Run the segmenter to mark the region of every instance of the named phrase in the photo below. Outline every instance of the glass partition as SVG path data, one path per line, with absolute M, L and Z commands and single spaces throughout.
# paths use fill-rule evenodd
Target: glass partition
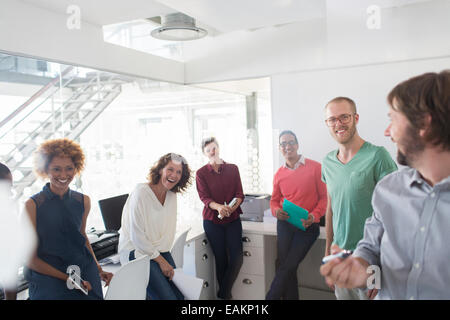
M 0 58 L 0 102 L 2 106 L 1 119 L 4 123 L 3 130 L 6 135 L 13 135 L 10 127 L 15 120 L 25 118 L 39 128 L 45 127 L 44 118 L 62 122 L 58 132 L 58 126 L 48 126 L 46 136 L 40 131 L 28 140 L 13 144 L 24 161 L 8 160 L 6 147 L 7 139 L 0 139 L 2 161 L 12 166 L 16 187 L 27 182 L 27 186 L 20 189 L 22 202 L 42 188 L 44 181 L 36 179 L 31 172 L 33 148 L 47 138 L 66 136 L 79 142 L 86 155 L 86 169 L 79 178 L 74 179 L 71 187 L 90 196 L 92 207 L 87 227 L 104 228 L 98 205 L 98 200 L 130 192 L 138 182 L 145 182 L 149 169 L 159 157 L 168 152 L 179 153 L 186 158 L 193 172 L 192 184 L 185 194 L 178 196 L 179 223 L 184 226 L 200 224 L 203 205 L 198 198 L 195 183 L 195 171 L 206 163 L 207 159 L 202 153 L 200 144 L 202 139 L 208 136 L 215 136 L 220 144 L 221 156 L 225 161 L 238 165 L 245 193 L 270 193 L 272 180 L 272 140 L 270 100 L 270 92 L 259 92 L 257 88 L 254 93 L 221 89 L 202 88 L 197 86 L 185 86 L 117 75 L 94 70 L 73 67 L 70 76 L 62 73 L 71 66 L 2 54 Z M 253 111 L 257 117 L 257 125 L 250 130 L 248 120 L 249 96 L 253 97 Z M 30 135 L 34 127 L 30 125 L 14 128 L 17 132 Z M 46 117 L 36 117 L 37 107 L 27 107 L 34 98 L 34 105 L 47 105 L 40 110 Z M 26 144 L 30 152 L 25 152 L 20 143 Z M 8 118 L 12 113 L 17 113 L 13 121 Z M 54 128 L 53 135 L 48 135 L 49 128 Z M 26 110 L 16 111 L 26 104 Z M 61 113 L 57 113 L 58 108 L 65 108 Z

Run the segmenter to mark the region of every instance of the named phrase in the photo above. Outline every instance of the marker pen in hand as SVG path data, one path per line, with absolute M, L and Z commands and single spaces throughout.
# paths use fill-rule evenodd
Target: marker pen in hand
M 227 204 L 225 201 L 224 204 L 226 206 L 233 207 L 236 203 L 237 202 L 237 198 L 233 198 L 231 202 L 227 205 Z M 218 218 L 221 219 L 223 219 L 223 217 L 219 214 L 218 213 Z
M 223 215 L 222 217 L 219 213 L 218 216 L 218 218 L 222 220 L 223 219 Z M 225 207 L 227 205 L 225 201 L 224 203 Z
M 351 250 L 343 250 L 338 253 L 324 257 L 322 260 L 322 264 L 326 264 L 328 262 L 333 260 L 337 258 L 344 259 L 351 255 L 354 252 Z

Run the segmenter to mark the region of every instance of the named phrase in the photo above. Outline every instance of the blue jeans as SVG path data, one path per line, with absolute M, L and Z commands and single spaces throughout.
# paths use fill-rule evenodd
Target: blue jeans
M 150 276 L 149 283 L 147 287 L 147 300 L 184 300 L 184 297 L 174 283 L 164 276 L 158 263 L 153 260 L 150 260 Z M 175 264 L 170 252 L 162 252 L 161 255 L 173 268 L 176 268 Z M 134 250 L 130 252 L 129 260 L 131 261 L 135 259 Z
M 286 221 L 277 220 L 277 243 L 278 255 L 277 260 L 276 273 L 270 289 L 266 296 L 266 300 L 277 300 L 281 299 L 288 300 L 298 300 L 298 289 L 297 270 L 298 266 L 304 258 L 315 241 L 318 237 L 320 232 L 319 224 L 313 223 L 310 227 L 303 231 Z
M 222 299 L 232 299 L 231 293 L 232 287 L 238 275 L 243 262 L 242 229 L 241 219 L 239 218 L 229 223 L 223 224 L 214 224 L 212 221 L 204 220 L 203 224 L 206 235 L 211 245 L 215 258 L 216 270 L 216 274 L 219 286 L 217 296 Z

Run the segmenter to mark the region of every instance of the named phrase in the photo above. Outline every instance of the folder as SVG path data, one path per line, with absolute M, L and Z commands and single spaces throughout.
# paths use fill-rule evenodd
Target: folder
M 308 211 L 305 209 L 293 203 L 286 199 L 284 199 L 283 204 L 283 211 L 284 211 L 289 214 L 289 218 L 286 221 L 290 223 L 304 231 L 306 230 L 302 223 L 301 219 L 307 220 L 308 218 Z

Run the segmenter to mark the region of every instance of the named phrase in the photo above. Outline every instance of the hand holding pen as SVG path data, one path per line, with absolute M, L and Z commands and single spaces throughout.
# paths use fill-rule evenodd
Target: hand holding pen
M 359 288 L 366 287 L 368 275 L 366 271 L 369 264 L 362 258 L 353 256 L 351 251 L 345 251 L 345 250 L 333 255 L 323 258 L 323 264 L 320 268 L 320 272 L 325 278 L 325 280 L 328 286 L 336 285 L 341 288 Z
M 218 217 L 219 219 L 223 219 L 224 215 L 225 217 L 229 217 L 233 211 L 233 208 L 234 206 L 237 202 L 237 198 L 233 198 L 233 200 L 227 205 L 225 201 L 224 204 L 224 205 L 220 207 L 219 207 L 218 211 L 219 213 Z
M 231 213 L 231 209 L 228 205 L 224 204 L 225 205 L 219 205 L 219 208 L 217 210 L 219 214 L 218 213 L 218 218 L 221 219 L 223 219 L 223 217 L 229 217 Z

